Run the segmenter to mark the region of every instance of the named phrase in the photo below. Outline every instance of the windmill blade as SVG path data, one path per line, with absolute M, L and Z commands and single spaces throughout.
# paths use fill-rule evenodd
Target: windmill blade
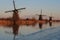
M 15 5 L 15 1 L 13 0 L 14 9 L 16 9 Z
M 44 16 L 48 16 L 46 15 L 41 15 Z
M 44 16 L 48 16 L 46 15 L 41 15 Z M 35 14 L 38 15 L 39 17 L 39 14 Z
M 55 17 L 49 16 L 50 17 L 54 18 Z
M 15 9 L 18 10 L 22 10 L 27 8 L 21 8 L 19 9 Z
M 41 14 L 36 14 L 38 16 Z
M 50 17 L 54 18 L 55 17 L 49 16 L 46 17 Z
M 42 8 L 41 10 L 41 16 L 42 14 Z
M 36 15 L 38 15 L 37 13 Z
M 11 12 L 15 11 L 13 10 L 9 11 L 5 11 L 5 13 Z M 22 10 L 27 8 L 21 8 L 19 9 L 15 9 L 18 10 Z
M 9 11 L 5 11 L 5 13 L 11 12 L 15 11 L 13 10 Z

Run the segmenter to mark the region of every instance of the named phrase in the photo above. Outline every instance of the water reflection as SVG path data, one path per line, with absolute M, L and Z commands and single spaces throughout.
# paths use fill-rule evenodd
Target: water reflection
M 39 23 L 39 28 L 42 29 L 43 24 L 41 23 Z
M 49 22 L 48 24 L 37 23 L 37 24 L 36 23 L 34 27 L 31 25 L 26 26 L 26 25 L 21 26 L 21 25 L 19 26 L 19 25 L 13 25 L 10 27 L 8 26 L 8 28 L 6 28 L 6 31 L 8 31 L 10 33 L 10 31 L 9 30 L 11 30 L 14 36 L 12 36 L 13 37 L 13 40 L 16 40 L 16 38 L 18 35 L 19 37 L 23 35 L 19 35 L 21 33 L 22 34 L 25 35 L 25 34 L 30 34 L 30 33 L 33 33 L 39 31 L 41 29 L 49 28 L 52 27 L 52 26 L 55 27 L 56 26 L 57 27 L 57 26 L 60 26 L 60 23 L 53 23 L 53 25 L 52 25 L 52 22 Z M 2 29 L 4 31 L 5 28 Z M 0 30 L 0 32 L 3 32 Z M 3 34 L 6 35 L 6 34 Z M 9 30 L 8 29 L 9 28 Z M 19 33 L 19 32 L 21 32 Z M 0 28 L 1 29 L 1 28 Z M 1 35 L 1 34 L 0 35 Z M 11 35 L 10 35 L 11 36 Z M 4 36 L 5 37 L 5 36 Z M 7 38 L 8 38 L 8 37 Z
M 13 28 L 12 26 L 14 36 L 13 40 L 15 40 L 15 36 L 18 35 L 19 26 L 17 25 L 13 25 Z
M 13 30 L 13 34 L 15 35 L 19 34 L 18 33 L 19 26 L 18 25 L 14 25 L 12 28 Z
M 49 22 L 49 26 L 52 27 L 52 22 Z
M 13 40 L 17 39 L 15 38 L 18 34 L 19 29 L 19 25 L 14 25 L 10 27 L 11 26 L 7 26 L 10 28 L 8 29 L 12 28 L 12 32 L 6 31 L 4 32 L 10 34 L 12 33 L 13 35 Z
M 19 25 L 14 24 L 12 27 L 13 35 L 14 35 L 13 40 L 16 40 L 16 36 L 18 35 L 19 27 L 20 29 Z M 38 23 L 39 27 L 38 25 L 39 29 L 41 29 L 43 28 L 43 23 Z M 49 22 L 49 26 L 52 27 L 52 22 Z M 33 25 L 32 26 L 36 27 L 34 26 L 37 24 L 35 24 Z M 28 25 L 25 27 L 29 26 L 31 25 L 29 25 Z

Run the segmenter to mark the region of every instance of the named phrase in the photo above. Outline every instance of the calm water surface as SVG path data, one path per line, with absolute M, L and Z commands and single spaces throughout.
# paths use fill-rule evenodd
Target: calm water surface
M 31 33 L 33 33 L 41 30 L 41 29 L 44 30 L 44 29 L 51 28 L 51 27 L 59 27 L 60 26 L 60 23 L 52 23 L 52 25 L 48 23 L 47 24 L 41 24 L 39 25 L 39 23 L 37 23 L 36 25 L 21 25 L 20 26 L 15 28 L 16 27 L 0 26 L 0 40 L 13 40 L 15 34 L 16 35 L 20 37 L 20 36 L 26 35 Z M 39 27 L 40 26 L 40 27 Z

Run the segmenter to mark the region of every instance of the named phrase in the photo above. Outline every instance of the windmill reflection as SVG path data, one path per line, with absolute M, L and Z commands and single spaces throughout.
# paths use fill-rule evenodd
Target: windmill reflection
M 54 17 L 50 16 L 49 19 L 49 25 L 51 28 L 52 24 L 52 18 Z
M 41 23 L 39 23 L 39 28 L 42 29 L 43 24 Z
M 52 26 L 52 22 L 49 22 L 49 26 L 51 27 Z
M 13 33 L 14 37 L 13 40 L 15 40 L 16 35 L 18 35 L 19 26 L 17 25 L 13 25 L 12 30 L 13 28 Z
M 17 35 L 18 35 L 19 27 L 19 25 L 12 25 L 11 28 L 12 28 L 12 32 L 6 31 L 5 32 L 5 33 L 12 34 L 13 34 L 13 40 L 15 40 Z M 9 26 L 8 26 L 9 28 L 11 27 Z

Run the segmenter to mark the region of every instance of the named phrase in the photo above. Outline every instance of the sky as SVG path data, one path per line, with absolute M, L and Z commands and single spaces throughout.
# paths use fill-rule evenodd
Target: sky
M 23 18 L 26 17 L 33 17 L 38 16 L 35 14 L 40 14 L 41 8 L 42 10 L 42 14 L 44 15 L 48 15 L 49 17 L 52 13 L 52 16 L 56 17 L 54 18 L 59 18 L 60 16 L 60 0 L 15 0 L 16 8 L 19 9 L 17 8 L 21 8 L 25 7 L 27 9 L 20 11 L 19 12 L 19 16 Z M 0 18 L 3 17 L 12 17 L 12 14 L 14 13 L 5 13 L 5 11 L 12 10 L 13 9 L 13 5 L 12 1 L 14 0 L 0 0 Z

